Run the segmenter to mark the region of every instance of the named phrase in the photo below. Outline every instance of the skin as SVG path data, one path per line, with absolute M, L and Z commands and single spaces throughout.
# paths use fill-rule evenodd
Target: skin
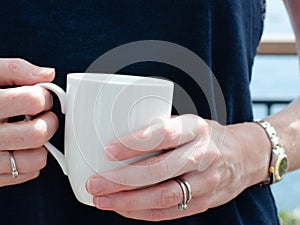
M 164 149 L 169 149 L 166 153 L 135 163 L 133 167 L 129 165 L 119 169 L 91 177 L 87 183 L 87 190 L 94 196 L 94 205 L 100 209 L 115 211 L 123 216 L 138 219 L 156 221 L 172 219 L 192 215 L 223 204 L 234 198 L 246 188 L 267 178 L 268 162 L 270 158 L 270 147 L 263 129 L 253 123 L 223 126 L 215 122 L 205 120 L 193 115 L 183 115 L 169 120 L 157 127 L 149 127 L 153 134 L 144 139 L 135 139 L 136 135 L 121 138 L 121 141 L 115 141 L 106 149 L 108 157 L 114 160 L 120 160 L 144 153 L 145 151 L 132 150 L 133 146 L 144 146 L 146 150 L 161 136 L 165 137 L 153 151 Z M 190 183 L 193 193 L 193 199 L 189 204 L 187 210 L 178 213 L 177 204 L 182 201 L 182 191 L 179 185 L 172 178 L 181 177 Z M 186 124 L 193 131 L 192 135 L 184 131 L 179 124 Z M 127 148 L 122 142 L 129 143 L 132 148 Z M 112 148 L 117 152 L 113 157 Z M 255 142 L 248 137 L 256 137 Z M 151 186 L 143 188 L 146 184 Z M 254 148 L 261 151 L 253 151 Z M 129 177 L 128 174 L 135 174 Z M 122 152 L 127 152 L 125 156 Z
M 159 152 L 160 154 L 133 164 L 108 172 L 92 176 L 87 182 L 86 188 L 94 197 L 94 204 L 98 209 L 114 211 L 126 217 L 143 220 L 156 221 L 167 220 L 200 213 L 230 201 L 248 187 L 265 180 L 268 176 L 268 170 L 271 152 L 271 145 L 263 129 L 255 123 L 247 123 L 224 126 L 194 115 L 182 115 L 144 129 L 131 136 L 123 137 L 117 141 L 113 141 L 106 149 L 107 157 L 111 160 L 121 160 L 152 152 Z M 20 86 L 0 90 L 0 186 L 22 183 L 37 177 L 40 171 L 46 164 L 47 152 L 43 145 L 56 131 L 58 124 L 56 116 L 49 111 L 52 106 L 52 98 L 48 91 L 32 85 L 41 82 L 51 82 L 54 77 L 54 70 L 33 65 L 21 59 L 0 59 L 0 86 Z M 300 124 L 300 99 L 297 99 L 284 110 L 265 119 L 274 126 L 289 157 L 289 171 L 300 168 L 299 146 Z M 178 213 L 177 204 L 182 201 L 182 191 L 178 183 L 172 180 L 176 177 L 181 177 L 190 183 L 193 193 L 193 198 L 186 210 Z M 298 0 L 288 0 L 286 4 L 291 16 L 297 39 L 297 46 L 299 52 L 300 19 L 297 13 L 300 9 L 300 4 Z M 8 150 L 13 151 L 19 173 L 18 178 L 12 178 Z M 8 118 L 18 115 L 30 115 L 34 118 L 30 121 L 8 122 Z
M 54 69 L 36 66 L 22 59 L 0 59 L 0 87 L 18 86 L 22 87 L 1 88 L 0 91 L 0 181 L 0 187 L 4 186 L 17 184 L 25 182 L 35 178 L 39 175 L 39 171 L 46 165 L 47 155 L 47 151 L 42 145 L 51 138 L 57 129 L 58 125 L 57 117 L 53 113 L 49 111 L 52 106 L 52 98 L 50 93 L 43 88 L 31 85 L 41 82 L 51 82 L 54 78 L 55 73 Z M 13 178 L 11 172 L 10 155 L 8 151 L 13 151 L 13 153 L 19 174 L 18 178 Z M 28 115 L 32 116 L 32 121 L 7 122 L 9 118 L 21 115 Z
M 135 134 L 112 142 L 106 149 L 106 156 L 112 160 L 122 160 L 153 151 L 165 150 L 165 153 L 144 160 L 112 171 L 92 176 L 87 182 L 86 188 L 94 197 L 94 205 L 101 210 L 109 210 L 114 211 L 125 217 L 150 221 L 168 220 L 200 213 L 214 207 L 219 206 L 233 199 L 245 189 L 262 181 L 268 177 L 268 171 L 271 153 L 271 144 L 264 130 L 255 123 L 247 123 L 223 126 L 215 122 L 206 120 L 194 115 L 184 115 L 171 119 L 162 124 L 156 125 L 140 131 Z M 300 167 L 300 159 L 299 155 L 300 147 L 300 97 L 282 111 L 266 118 L 275 128 L 287 153 L 289 160 L 289 172 Z M 287 0 L 285 3 L 291 16 L 296 36 L 298 52 L 300 51 L 300 18 L 299 14 L 300 8 L 300 0 Z M 193 198 L 185 211 L 178 212 L 177 206 L 182 200 L 182 191 L 179 185 L 174 180 L 177 176 L 189 182 L 193 193 Z M 153 150 L 150 146 L 156 146 Z
M 296 38 L 297 48 L 298 54 L 299 56 L 300 48 L 300 17 L 299 12 L 300 6 L 300 2 L 296 0 L 285 0 L 284 2 L 285 4 L 290 17 L 291 22 L 293 27 Z

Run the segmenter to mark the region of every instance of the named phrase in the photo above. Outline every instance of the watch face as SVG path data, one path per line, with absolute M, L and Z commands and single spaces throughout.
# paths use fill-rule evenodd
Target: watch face
M 278 170 L 280 178 L 281 178 L 287 173 L 287 169 L 288 163 L 286 155 L 285 157 L 281 158 L 281 163 L 280 161 Z
M 285 175 L 287 173 L 288 165 L 287 155 L 283 153 L 281 153 L 280 155 L 279 153 L 277 160 L 275 168 L 276 168 L 275 171 L 275 182 L 277 182 L 281 180 Z

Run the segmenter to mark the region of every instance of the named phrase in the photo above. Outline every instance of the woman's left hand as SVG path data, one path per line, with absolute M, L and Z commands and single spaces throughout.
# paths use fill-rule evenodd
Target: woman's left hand
M 268 165 L 270 154 L 270 148 L 267 137 L 259 126 L 253 123 L 247 123 L 227 126 L 223 126 L 213 121 L 206 120 L 194 115 L 182 115 L 168 120 L 163 123 L 153 125 L 132 135 L 120 139 L 111 143 L 106 149 L 107 157 L 113 160 L 123 160 L 151 152 L 161 152 L 159 154 L 115 170 L 92 176 L 87 183 L 87 189 L 94 197 L 94 203 L 97 208 L 104 210 L 112 210 L 125 217 L 136 219 L 154 221 L 168 220 L 191 215 L 203 212 L 210 208 L 222 205 L 233 199 L 246 188 L 267 178 L 268 174 Z M 183 201 L 183 192 L 180 185 L 176 180 L 178 178 L 186 181 L 190 184 L 192 192 L 192 199 L 188 204 L 188 209 L 178 212 L 178 204 Z

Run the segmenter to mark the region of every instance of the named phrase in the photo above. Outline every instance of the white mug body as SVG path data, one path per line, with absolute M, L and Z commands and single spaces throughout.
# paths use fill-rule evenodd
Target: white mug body
M 165 120 L 170 118 L 172 105 L 173 89 L 173 83 L 169 81 L 155 78 L 110 74 L 75 73 L 67 75 L 67 86 L 65 104 L 65 112 L 66 116 L 65 125 L 65 157 L 68 175 L 72 188 L 77 199 L 81 202 L 88 205 L 93 205 L 92 196 L 86 191 L 86 182 L 90 176 L 122 166 L 126 165 L 150 156 L 151 154 L 124 161 L 111 161 L 107 159 L 104 153 L 104 147 L 114 140 L 119 139 L 125 135 L 130 135 L 135 131 L 146 127 L 158 120 Z

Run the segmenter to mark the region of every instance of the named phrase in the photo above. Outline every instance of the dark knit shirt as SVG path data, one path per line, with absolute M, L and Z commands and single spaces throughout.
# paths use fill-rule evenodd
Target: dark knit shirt
M 6 1 L 0 8 L 0 57 L 20 57 L 38 65 L 56 68 L 56 76 L 54 83 L 66 88 L 66 75 L 70 72 L 84 72 L 92 62 L 104 53 L 118 46 L 135 41 L 148 40 L 162 40 L 180 45 L 195 53 L 209 66 L 221 87 L 226 106 L 218 109 L 218 100 L 213 99 L 212 108 L 208 103 L 207 97 L 201 88 L 190 76 L 180 69 L 163 63 L 151 62 L 138 63 L 125 67 L 119 72 L 125 74 L 160 76 L 171 80 L 183 88 L 193 101 L 198 115 L 207 118 L 212 118 L 214 113 L 226 112 L 226 123 L 230 124 L 252 120 L 251 98 L 249 88 L 251 77 L 251 69 L 263 28 L 264 0 L 129 0 L 125 1 L 111 0 L 62 1 L 56 0 L 20 0 L 16 1 Z M 144 225 L 153 223 L 123 218 L 113 212 L 99 210 L 79 203 L 72 192 L 68 179 L 62 172 L 54 158 L 49 153 L 48 164 L 37 179 L 18 185 L 0 188 L 0 197 L 1 225 L 51 225 L 62 224 L 66 225 L 121 224 Z M 241 193 L 238 197 L 224 205 L 193 216 L 170 221 L 159 222 L 158 224 L 207 225 L 278 225 L 277 212 L 269 187 L 251 187 Z M 59 102 L 55 100 L 54 110 L 60 120 L 60 128 L 51 141 L 59 148 L 63 149 L 64 116 L 60 112 Z M 174 100 L 180 109 L 180 114 L 193 113 L 190 108 L 181 107 L 182 102 L 175 89 Z M 214 85 L 212 81 L 202 84 L 210 90 L 209 96 L 214 96 Z M 209 76 L 200 72 L 198 76 Z M 175 107 L 173 113 L 177 113 Z

